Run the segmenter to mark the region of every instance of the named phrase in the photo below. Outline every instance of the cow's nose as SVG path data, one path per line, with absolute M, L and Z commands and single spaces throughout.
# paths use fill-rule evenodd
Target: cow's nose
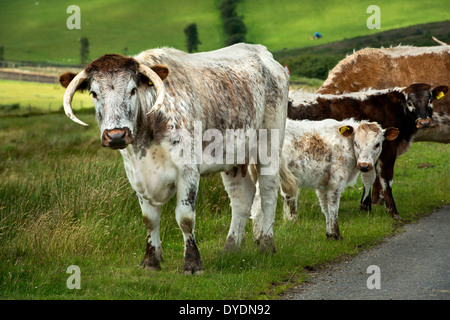
M 425 128 L 430 127 L 432 126 L 432 122 L 431 119 L 427 118 L 428 119 L 418 119 L 416 126 L 418 128 Z
M 362 172 L 367 172 L 373 169 L 373 168 L 372 164 L 368 163 L 358 163 L 357 165 L 358 169 Z
M 106 147 L 109 147 L 113 149 L 121 149 L 125 148 L 128 143 L 130 143 L 129 138 L 128 140 L 129 135 L 128 130 L 124 129 L 115 129 L 111 130 L 105 130 L 102 136 L 102 145 Z

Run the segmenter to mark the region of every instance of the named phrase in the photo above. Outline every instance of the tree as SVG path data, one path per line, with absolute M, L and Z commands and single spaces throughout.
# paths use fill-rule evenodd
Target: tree
M 228 46 L 237 43 L 241 42 L 245 42 L 246 35 L 247 29 L 243 20 L 243 17 L 238 15 L 236 11 L 237 3 L 241 0 L 222 0 L 221 5 L 220 3 L 221 16 L 223 20 L 224 30 L 227 36 L 225 43 Z
M 88 60 L 89 56 L 89 42 L 87 37 L 84 37 L 80 39 L 80 58 L 81 64 L 86 64 Z
M 194 23 L 190 23 L 184 30 L 185 36 L 186 34 L 187 49 L 189 53 L 191 53 L 198 50 L 198 45 L 201 44 L 198 37 L 197 25 Z

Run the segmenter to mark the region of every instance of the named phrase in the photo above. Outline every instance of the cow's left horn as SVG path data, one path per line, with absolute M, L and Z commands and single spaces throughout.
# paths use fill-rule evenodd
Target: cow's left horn
M 139 67 L 139 71 L 147 77 L 154 84 L 156 91 L 157 96 L 155 101 L 149 112 L 149 113 L 155 111 L 160 108 L 163 102 L 165 94 L 165 90 L 163 82 L 156 72 L 155 72 L 150 68 L 140 63 Z
M 88 126 L 89 125 L 85 123 L 78 119 L 74 114 L 72 109 L 71 104 L 73 97 L 74 94 L 78 87 L 87 77 L 86 71 L 84 70 L 83 70 L 74 77 L 65 90 L 63 102 L 65 114 L 73 121 L 79 124 L 86 126 Z

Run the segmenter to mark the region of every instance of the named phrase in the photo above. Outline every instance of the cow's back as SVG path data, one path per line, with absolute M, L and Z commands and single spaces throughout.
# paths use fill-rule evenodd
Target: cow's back
M 355 92 L 366 88 L 379 89 L 384 89 L 394 87 L 405 87 L 415 83 L 427 83 L 433 86 L 450 83 L 450 46 L 422 47 L 400 46 L 399 47 L 385 48 L 378 49 L 372 48 L 363 49 L 348 56 L 340 62 L 330 71 L 329 75 L 317 92 L 324 94 L 341 94 L 345 92 Z
M 215 128 L 223 131 L 230 128 L 239 128 L 244 129 L 261 127 L 266 112 L 274 114 L 286 114 L 286 107 L 279 102 L 287 99 L 289 84 L 289 79 L 282 66 L 273 59 L 272 54 L 263 46 L 242 43 L 214 51 L 190 54 L 171 48 L 152 49 L 144 52 L 135 57 L 139 61 L 149 65 L 161 64 L 169 67 L 169 75 L 165 81 L 166 89 L 166 101 L 170 109 L 179 114 L 179 118 L 190 119 L 203 119 L 203 129 Z M 270 107 L 274 110 L 265 110 Z

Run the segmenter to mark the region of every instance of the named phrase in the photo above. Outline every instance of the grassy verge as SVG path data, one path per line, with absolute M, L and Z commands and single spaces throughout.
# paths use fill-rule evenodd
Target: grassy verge
M 239 253 L 221 254 L 231 217 L 228 198 L 218 175 L 202 178 L 197 207 L 196 235 L 205 270 L 204 276 L 189 277 L 183 276 L 183 239 L 174 217 L 174 198 L 162 208 L 161 234 L 165 261 L 160 272 L 150 272 L 139 267 L 145 248 L 145 231 L 138 202 L 127 181 L 119 153 L 101 148 L 98 129 L 93 115 L 84 115 L 84 119 L 92 126 L 87 128 L 76 125 L 60 113 L 36 117 L 18 117 L 0 118 L 0 258 L 0 299 L 276 299 L 278 295 L 306 277 L 304 269 L 335 260 L 375 244 L 399 229 L 381 207 L 375 207 L 371 213 L 360 213 L 358 207 L 362 185 L 360 181 L 354 186 L 347 188 L 341 199 L 339 222 L 344 241 L 330 241 L 325 239 L 325 220 L 313 190 L 302 190 L 299 205 L 299 220 L 293 223 L 282 221 L 281 202 L 278 206 L 275 230 L 277 253 L 273 255 L 261 255 L 252 239 L 251 223 L 247 226 L 245 243 Z M 401 216 L 413 221 L 450 201 L 448 192 L 449 186 L 448 145 L 429 143 L 415 143 L 409 152 L 399 158 L 395 171 L 394 194 Z M 81 290 L 70 290 L 66 287 L 67 269 L 72 264 L 81 268 Z

